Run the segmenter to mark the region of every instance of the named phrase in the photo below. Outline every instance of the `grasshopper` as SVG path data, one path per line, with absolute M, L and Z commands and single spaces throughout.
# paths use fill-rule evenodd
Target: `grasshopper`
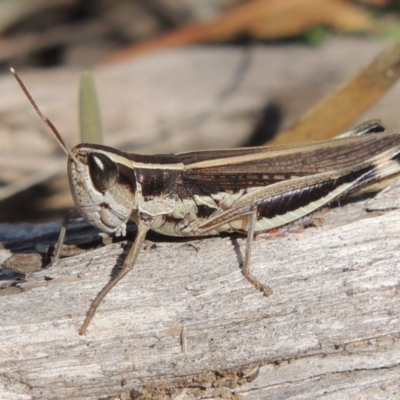
M 383 128 L 376 120 L 370 121 L 345 134 L 329 140 L 304 144 L 272 147 L 258 147 L 188 152 L 176 154 L 143 155 L 123 152 L 107 146 L 82 143 L 70 149 L 50 120 L 43 115 L 16 72 L 10 69 L 30 102 L 68 157 L 68 171 L 70 187 L 76 209 L 68 212 L 63 222 L 53 262 L 58 262 L 69 219 L 81 217 L 101 231 L 118 236 L 126 234 L 126 223 L 132 219 L 137 225 L 137 235 L 119 273 L 100 292 L 91 304 L 78 334 L 86 334 L 87 328 L 103 298 L 134 266 L 148 231 L 152 230 L 168 236 L 193 237 L 216 235 L 222 232 L 239 232 L 247 236 L 242 273 L 249 282 L 266 295 L 272 294 L 271 289 L 257 280 L 250 272 L 250 254 L 254 235 L 289 224 L 310 214 L 330 203 L 394 175 L 400 172 L 400 133 L 385 133 Z

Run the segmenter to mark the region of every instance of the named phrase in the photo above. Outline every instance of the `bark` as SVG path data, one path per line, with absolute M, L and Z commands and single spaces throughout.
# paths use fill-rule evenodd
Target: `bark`
M 303 397 L 316 398 L 322 395 L 347 399 L 366 397 L 382 398 L 394 396 L 399 389 L 400 358 L 399 335 L 400 304 L 398 275 L 400 226 L 400 212 L 397 208 L 398 189 L 385 192 L 385 209 L 389 206 L 395 210 L 381 210 L 382 200 L 370 202 L 368 207 L 379 211 L 366 212 L 366 201 L 355 202 L 318 214 L 325 219 L 324 225 L 272 238 L 259 236 L 253 245 L 252 270 L 258 279 L 269 284 L 274 292 L 268 299 L 255 290 L 242 276 L 239 267 L 244 248 L 244 239 L 239 237 L 212 238 L 180 241 L 152 238 L 147 240 L 134 269 L 113 289 L 100 306 L 84 338 L 77 333 L 91 301 L 114 273 L 124 257 L 125 241 L 112 243 L 82 222 L 73 224 L 69 234 L 81 246 L 68 245 L 62 260 L 46 270 L 41 268 L 42 258 L 34 249 L 44 252 L 48 243 L 57 236 L 58 224 L 30 225 L 0 225 L 4 248 L 0 254 L 7 267 L 2 288 L 0 340 L 2 344 L 0 389 L 11 398 L 91 399 L 135 389 L 143 393 L 179 393 L 196 398 L 228 392 L 247 399 Z

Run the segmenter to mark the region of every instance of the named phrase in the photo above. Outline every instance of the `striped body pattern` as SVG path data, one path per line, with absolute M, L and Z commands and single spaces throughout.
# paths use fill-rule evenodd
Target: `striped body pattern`
M 105 232 L 123 234 L 129 217 L 137 223 L 143 215 L 151 217 L 153 221 L 150 229 L 167 236 L 204 236 L 227 232 L 247 233 L 249 229 L 249 215 L 256 208 L 255 233 L 266 231 L 292 222 L 309 214 L 329 203 L 368 184 L 397 173 L 400 169 L 400 134 L 373 133 L 362 137 L 339 138 L 329 141 L 296 146 L 270 147 L 195 152 L 166 155 L 140 155 L 124 153 L 106 146 L 80 144 L 72 150 L 79 162 L 78 166 L 70 158 L 69 167 L 70 184 L 75 203 L 83 218 Z M 97 169 L 106 174 L 108 168 L 116 172 L 112 187 L 102 191 L 96 186 L 93 170 Z

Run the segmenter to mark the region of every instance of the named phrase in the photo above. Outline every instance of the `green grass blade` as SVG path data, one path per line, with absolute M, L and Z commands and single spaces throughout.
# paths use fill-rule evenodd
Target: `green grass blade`
M 97 93 L 92 75 L 88 72 L 83 72 L 81 76 L 80 85 L 79 111 L 80 117 L 80 123 L 81 143 L 102 144 L 102 135 L 100 115 Z

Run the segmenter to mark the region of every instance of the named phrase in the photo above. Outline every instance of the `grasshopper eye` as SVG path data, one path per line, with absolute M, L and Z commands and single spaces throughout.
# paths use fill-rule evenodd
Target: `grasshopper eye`
M 94 152 L 89 154 L 88 160 L 90 173 L 91 178 L 95 188 L 101 192 L 105 192 L 114 186 L 117 180 L 118 176 L 118 168 L 117 164 L 104 154 Z

